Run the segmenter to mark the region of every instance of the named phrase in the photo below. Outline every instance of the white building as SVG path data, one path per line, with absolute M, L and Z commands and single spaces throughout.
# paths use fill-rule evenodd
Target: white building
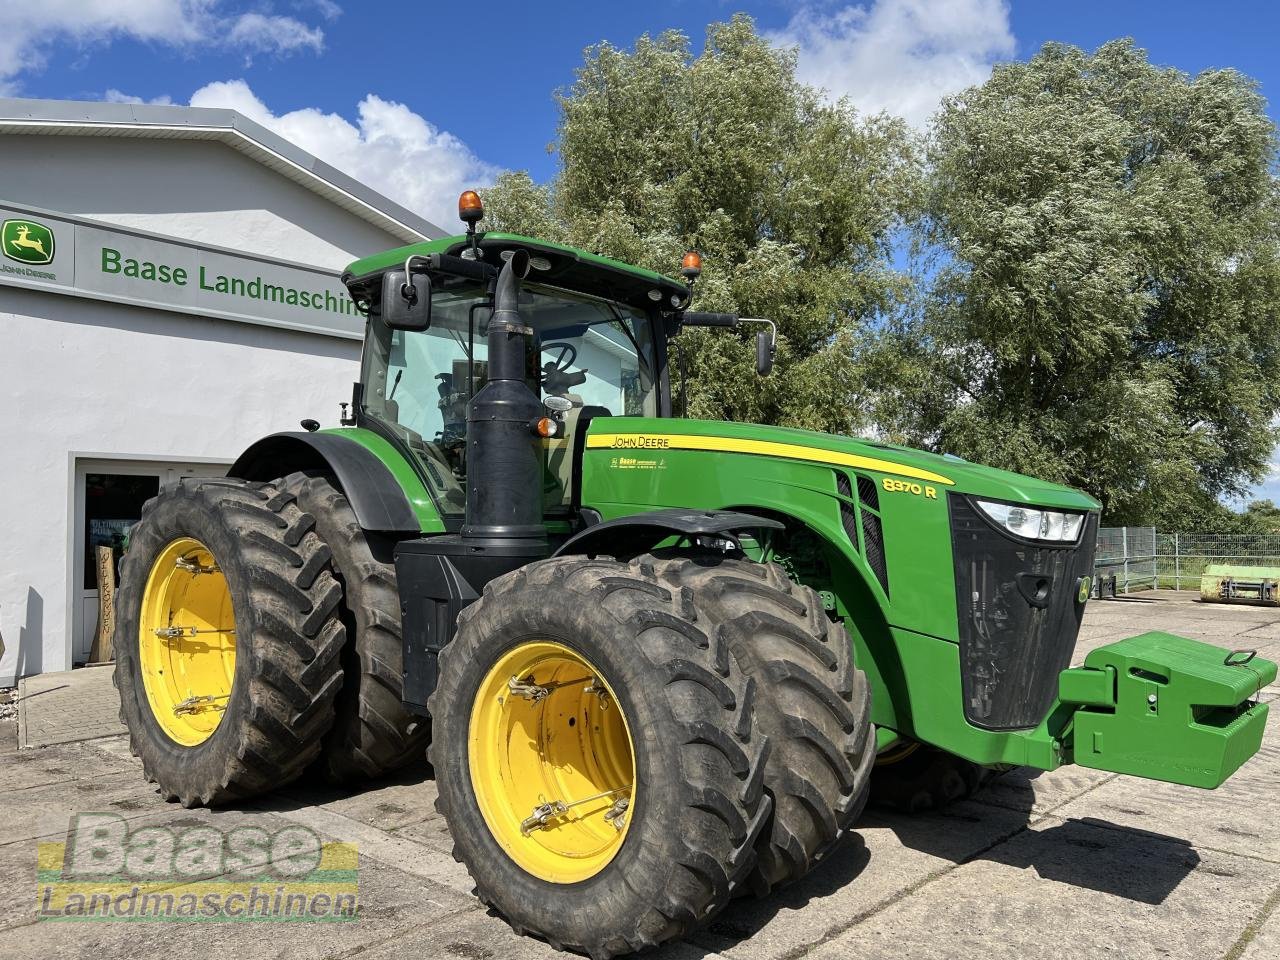
M 251 441 L 311 417 L 332 425 L 357 376 L 362 323 L 337 277 L 350 261 L 373 252 L 443 234 L 441 230 L 233 111 L 162 106 L 0 99 L 0 511 L 0 687 L 33 673 L 66 669 L 86 659 L 98 618 L 92 546 L 116 539 L 159 485 L 181 476 L 221 473 Z

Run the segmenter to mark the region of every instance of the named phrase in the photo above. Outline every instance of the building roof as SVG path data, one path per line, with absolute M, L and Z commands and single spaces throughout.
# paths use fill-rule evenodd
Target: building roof
M 161 139 L 212 140 L 225 144 L 407 243 L 446 236 L 442 229 L 233 110 L 165 105 L 112 103 L 106 102 L 0 98 L 0 134 L 20 134 L 127 137 Z

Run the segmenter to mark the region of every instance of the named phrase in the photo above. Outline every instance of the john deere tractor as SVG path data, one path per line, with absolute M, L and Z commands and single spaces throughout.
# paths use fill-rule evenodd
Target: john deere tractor
M 443 816 L 479 896 L 518 929 L 602 958 L 683 936 L 743 892 L 760 895 L 807 874 L 855 824 L 868 798 L 907 809 L 928 808 L 971 793 L 995 770 L 1076 764 L 1211 789 L 1259 749 L 1268 708 L 1254 696 L 1277 675 L 1272 662 L 1166 634 L 1148 633 L 1093 650 L 1079 667 L 1069 666 L 1090 586 L 1099 503 L 1071 488 L 889 444 L 776 427 L 683 419 L 673 414 L 670 349 L 685 327 L 740 328 L 745 318 L 690 310 L 698 257 L 687 256 L 680 281 L 555 243 L 478 229 L 480 198 L 468 191 L 459 203 L 467 234 L 388 251 L 353 263 L 343 280 L 368 319 L 361 378 L 340 429 L 277 433 L 250 446 L 223 479 L 179 482 L 151 500 L 132 536 L 119 592 L 116 677 L 133 747 L 163 795 L 187 805 L 226 804 L 278 787 L 313 767 L 336 779 L 378 776 L 428 751 Z M 773 326 L 755 328 L 759 373 L 773 363 Z

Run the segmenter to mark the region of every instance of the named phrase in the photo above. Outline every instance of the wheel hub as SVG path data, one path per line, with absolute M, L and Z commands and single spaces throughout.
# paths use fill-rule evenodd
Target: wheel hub
M 144 688 L 153 717 L 166 735 L 180 745 L 195 746 L 207 740 L 219 726 L 233 687 L 236 655 L 235 619 L 229 587 L 209 548 L 197 539 L 186 537 L 174 540 L 161 550 L 150 570 L 143 593 L 139 623 L 139 659 Z
M 470 717 L 468 753 L 472 786 L 483 817 L 496 840 L 523 870 L 548 882 L 573 883 L 594 876 L 614 858 L 625 841 L 635 803 L 634 743 L 617 697 L 597 669 L 582 655 L 557 641 L 541 640 L 522 642 L 499 658 L 480 684 Z

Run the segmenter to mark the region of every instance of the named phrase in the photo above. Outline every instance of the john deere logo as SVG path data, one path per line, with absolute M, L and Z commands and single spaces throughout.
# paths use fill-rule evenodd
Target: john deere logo
M 54 236 L 51 230 L 42 224 L 28 220 L 6 220 L 0 228 L 0 248 L 5 256 L 14 261 L 32 265 L 42 265 L 51 263 L 54 258 Z
M 1077 602 L 1081 604 L 1086 603 L 1090 596 L 1092 587 L 1092 578 L 1089 576 L 1084 576 L 1079 579 L 1078 583 Z

